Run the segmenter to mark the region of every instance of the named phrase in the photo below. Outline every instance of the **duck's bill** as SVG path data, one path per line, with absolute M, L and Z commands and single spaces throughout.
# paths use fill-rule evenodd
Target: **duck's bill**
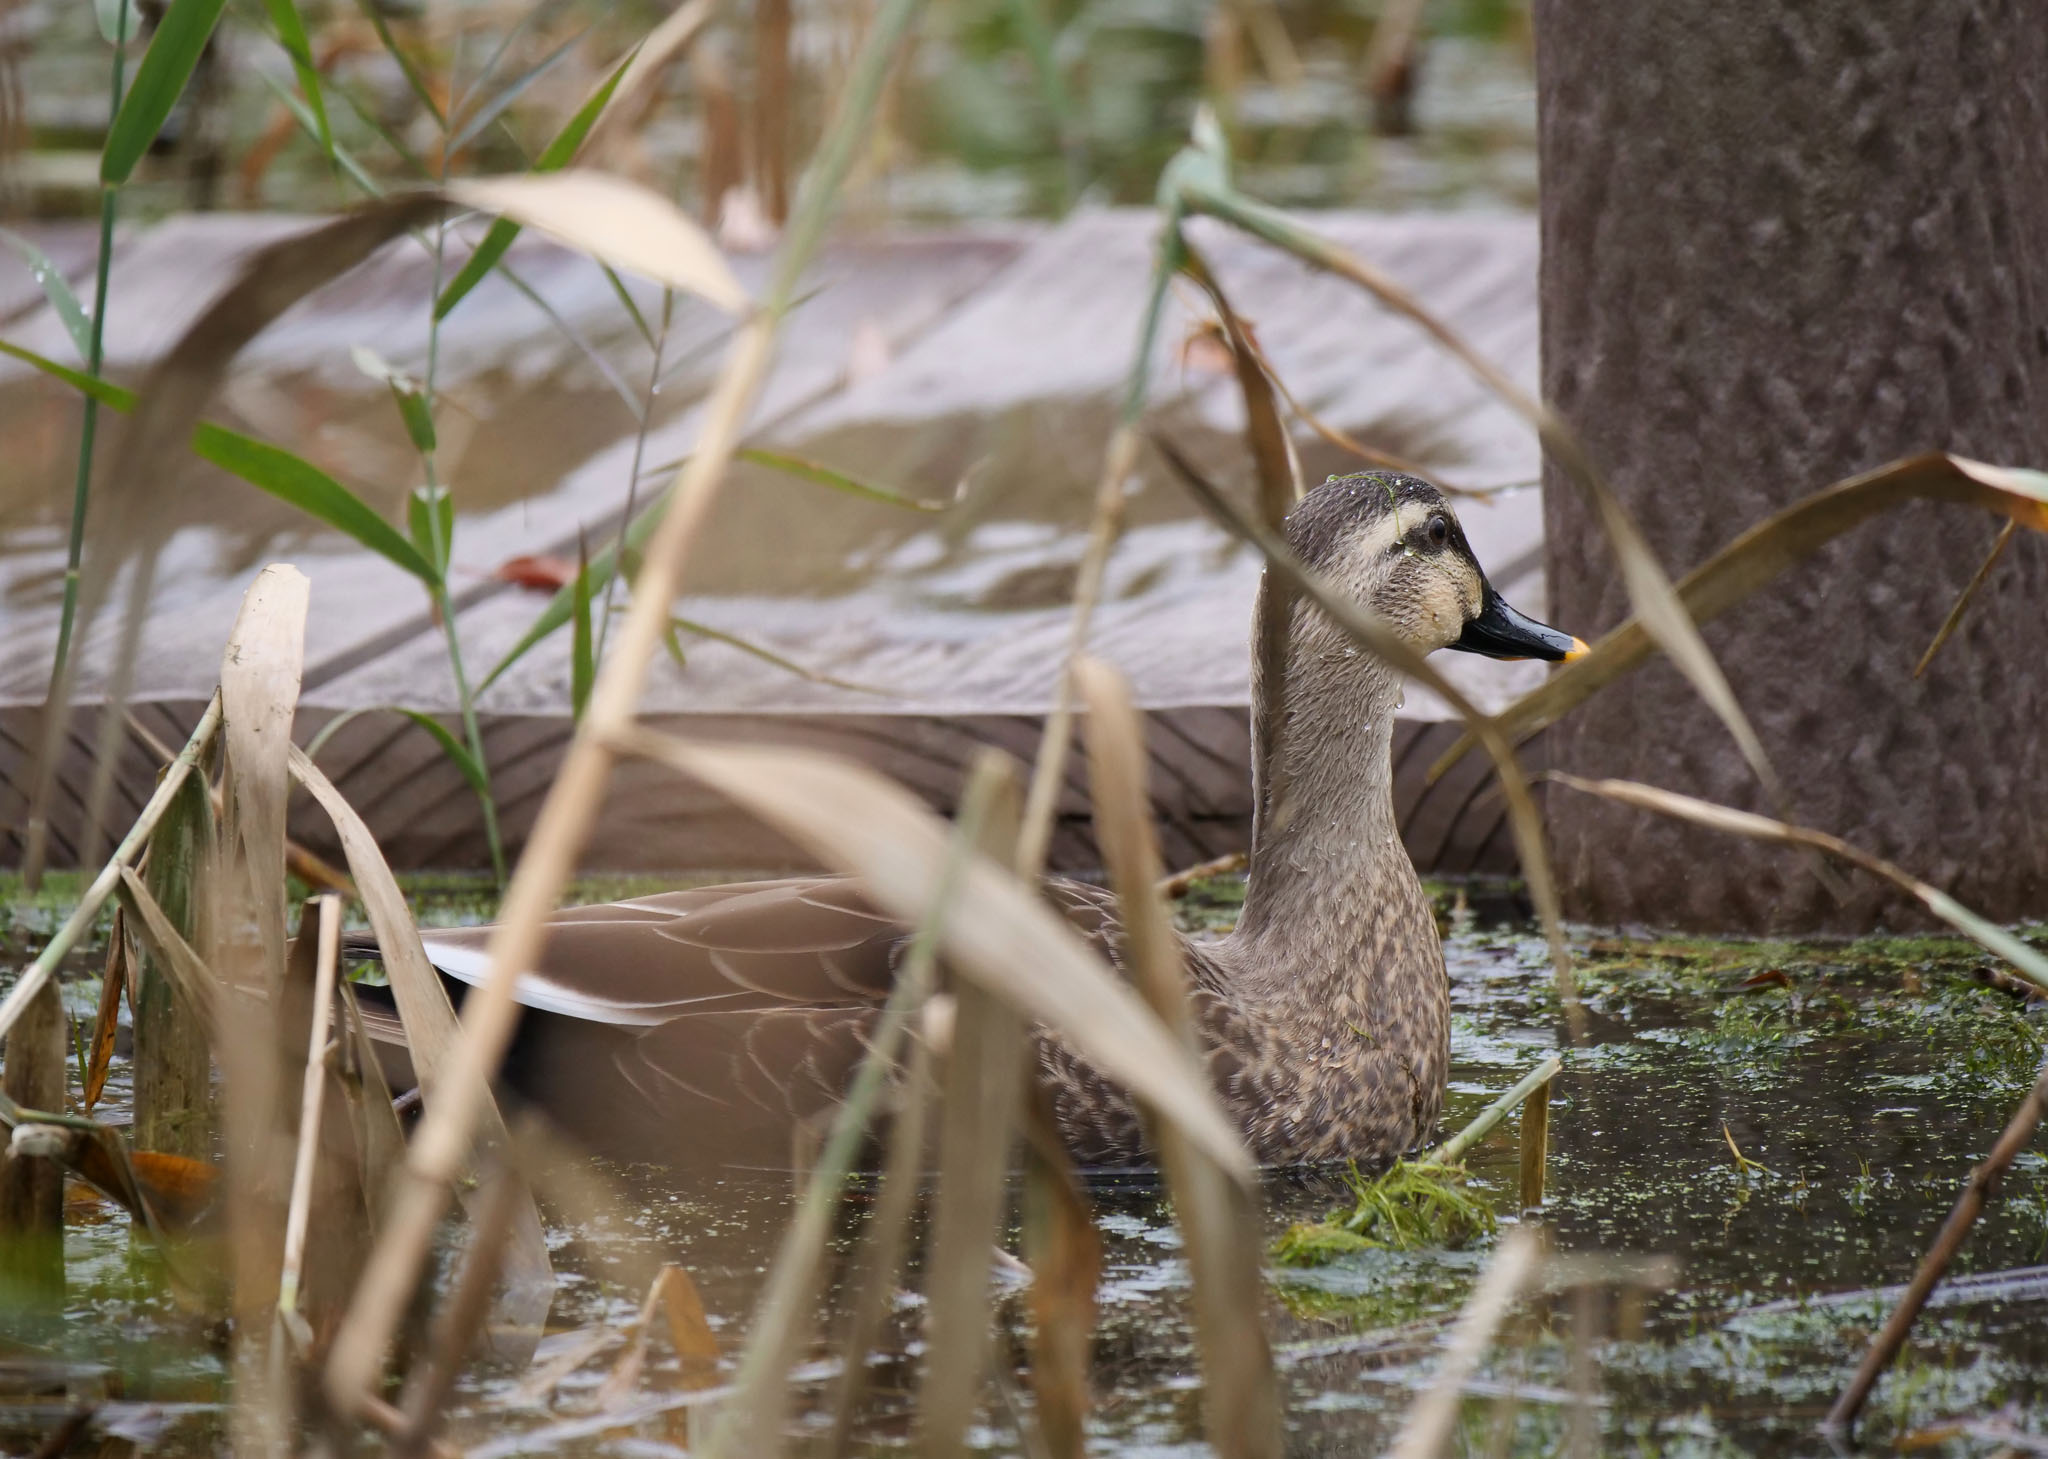
M 1489 586 L 1480 615 L 1467 621 L 1461 637 L 1449 646 L 1454 649 L 1505 660 L 1532 659 L 1555 662 L 1576 659 L 1589 651 L 1587 645 L 1579 638 L 1538 622 L 1511 606 Z

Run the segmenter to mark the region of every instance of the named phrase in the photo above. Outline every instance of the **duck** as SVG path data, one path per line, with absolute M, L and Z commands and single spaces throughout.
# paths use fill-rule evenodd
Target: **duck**
M 1181 938 L 1194 1026 L 1212 1085 L 1261 1166 L 1382 1165 L 1428 1138 L 1441 1109 L 1449 1063 L 1450 988 L 1435 914 L 1396 825 L 1390 749 L 1403 680 L 1304 598 L 1276 593 L 1269 568 L 1255 599 L 1253 644 L 1271 612 L 1292 613 L 1277 694 L 1254 673 L 1250 706 L 1256 807 L 1241 916 L 1225 935 Z M 540 958 L 516 982 L 523 1019 L 499 1076 L 508 1095 L 601 1155 L 666 1164 L 775 1164 L 828 1118 L 849 1082 L 909 943 L 909 930 L 871 906 L 854 878 L 818 875 L 703 886 L 558 911 L 549 922 Z M 1582 641 L 1513 609 L 1488 580 L 1444 491 L 1415 475 L 1378 470 L 1333 477 L 1302 496 L 1285 519 L 1284 539 L 1301 561 L 1424 652 L 1449 649 L 1501 659 L 1568 660 L 1586 651 Z M 1134 1100 L 1046 1029 L 1034 1030 L 1031 1066 L 1071 1157 L 1084 1170 L 1147 1167 L 1153 1154 Z M 1114 899 L 1097 885 L 1054 877 L 1044 890 L 1056 908 L 1122 972 Z M 423 930 L 425 951 L 456 997 L 485 979 L 490 927 Z

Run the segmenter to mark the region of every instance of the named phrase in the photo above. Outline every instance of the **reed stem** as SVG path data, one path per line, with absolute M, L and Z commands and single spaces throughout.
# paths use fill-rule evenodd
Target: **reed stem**
M 98 418 L 98 399 L 88 393 L 84 401 L 57 640 L 53 656 L 48 700 L 52 713 L 68 713 L 68 705 L 60 704 L 56 690 L 66 676 L 75 623 Z M 86 366 L 88 375 L 97 379 L 102 370 L 104 329 L 119 187 L 102 187 L 94 293 Z M 111 68 L 109 130 L 118 114 L 124 90 L 125 51 L 131 7 L 130 0 L 120 0 Z M 24 861 L 24 882 L 31 892 L 39 886 L 46 838 L 44 820 L 45 808 L 39 804 L 32 815 L 28 838 L 29 852 Z

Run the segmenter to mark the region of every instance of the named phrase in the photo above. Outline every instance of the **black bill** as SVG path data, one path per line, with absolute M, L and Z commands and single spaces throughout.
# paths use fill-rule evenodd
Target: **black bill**
M 1588 652 L 1586 643 L 1574 636 L 1531 619 L 1507 603 L 1489 584 L 1486 588 L 1481 613 L 1466 623 L 1461 637 L 1450 645 L 1452 649 L 1480 654 L 1497 659 L 1534 659 L 1548 661 L 1570 661 Z

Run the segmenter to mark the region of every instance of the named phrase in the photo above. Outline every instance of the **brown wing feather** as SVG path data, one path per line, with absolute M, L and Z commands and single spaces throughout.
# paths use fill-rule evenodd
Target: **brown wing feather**
M 540 959 L 520 981 L 519 1000 L 528 1006 L 600 1023 L 649 1027 L 686 1012 L 753 1013 L 784 1007 L 866 1004 L 886 995 L 900 930 L 869 907 L 852 882 L 836 877 L 736 884 L 687 890 L 594 907 L 565 909 L 551 919 Z M 430 957 L 446 974 L 468 983 L 482 980 L 489 928 L 434 930 L 423 935 Z

